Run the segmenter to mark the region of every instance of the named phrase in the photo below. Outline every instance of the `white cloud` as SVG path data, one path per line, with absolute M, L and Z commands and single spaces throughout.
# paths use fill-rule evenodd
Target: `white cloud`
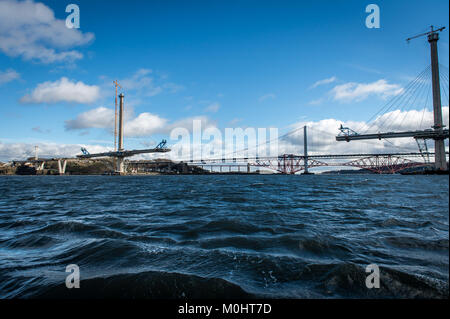
M 211 104 L 206 107 L 205 110 L 206 112 L 217 113 L 220 108 L 220 104 L 217 102 L 215 102 Z
M 342 124 L 362 133 L 371 125 L 370 132 L 386 131 L 384 125 L 386 118 L 395 119 L 390 127 L 391 131 L 409 130 L 418 129 L 417 122 L 422 122 L 421 129 L 429 128 L 433 122 L 433 114 L 431 110 L 422 110 L 400 111 L 396 110 L 379 117 L 372 123 L 353 121 L 341 121 L 337 119 L 326 119 L 318 121 L 303 121 L 293 124 L 290 128 L 291 134 L 279 141 L 279 154 L 303 154 L 303 125 L 308 126 L 308 149 L 310 154 L 340 154 L 363 153 L 412 152 L 418 152 L 417 144 L 413 138 L 404 138 L 385 140 L 375 140 L 344 142 L 336 142 L 335 137 L 339 132 L 338 128 Z M 128 136 L 145 136 L 149 134 L 168 134 L 173 128 L 183 127 L 192 132 L 193 119 L 202 121 L 202 130 L 216 125 L 208 117 L 197 117 L 182 119 L 171 123 L 154 115 L 143 113 L 138 116 L 127 121 L 125 128 Z M 93 145 L 64 145 L 53 143 L 39 143 L 39 156 L 73 156 L 79 153 L 80 146 L 85 146 L 92 153 L 111 150 L 103 146 Z M 34 144 L 20 143 L 10 143 L 6 144 L 0 142 L 0 160 L 5 161 L 13 159 L 22 159 L 34 155 Z M 82 128 L 95 127 L 105 127 L 109 128 L 113 125 L 112 121 L 102 123 L 94 121 L 89 124 L 85 124 Z M 444 106 L 443 111 L 444 125 L 449 126 L 449 106 Z M 199 159 L 201 155 L 199 145 L 194 145 L 194 158 Z M 96 116 L 103 116 L 113 118 L 113 114 L 111 110 L 104 114 L 99 110 Z M 177 160 L 177 154 L 173 152 L 167 154 L 167 157 Z M 429 150 L 433 152 L 434 142 L 428 141 Z M 213 140 L 209 143 L 222 145 L 222 141 Z M 239 157 L 245 155 L 237 153 L 232 156 Z M 152 155 L 144 155 L 140 158 L 148 158 Z M 402 117 L 406 117 L 406 121 L 401 121 Z M 448 140 L 446 140 L 446 147 L 448 150 Z M 169 144 L 176 143 L 169 140 Z M 182 147 L 189 147 L 188 143 Z M 263 152 L 265 147 L 260 148 Z
M 128 136 L 148 136 L 161 131 L 166 127 L 167 120 L 162 118 L 157 115 L 145 112 L 140 114 L 136 117 L 128 122 L 124 123 L 125 135 Z
M 266 94 L 262 96 L 258 99 L 260 103 L 261 102 L 262 102 L 269 99 L 275 99 L 276 97 L 276 95 L 272 93 L 268 93 L 270 94 Z
M 172 129 L 177 128 L 185 128 L 192 132 L 193 120 L 200 120 L 203 129 L 216 125 L 208 117 L 204 116 L 192 117 L 186 118 L 171 122 L 157 115 L 146 112 L 138 114 L 137 116 L 134 116 L 132 109 L 127 111 L 125 111 L 124 134 L 129 137 L 134 137 L 149 136 L 153 134 L 169 134 Z M 99 107 L 80 114 L 74 119 L 64 121 L 66 130 L 83 130 L 91 128 L 102 128 L 111 133 L 113 132 L 114 124 L 114 110 L 103 107 Z
M 119 82 L 124 91 L 130 92 L 131 91 L 136 91 L 140 95 L 146 96 L 148 97 L 155 96 L 163 92 L 176 93 L 185 88 L 181 85 L 176 84 L 172 82 L 167 82 L 167 76 L 163 76 L 155 74 L 152 69 L 141 68 L 137 70 L 134 74 L 129 77 L 119 80 Z
M 38 143 L 34 144 L 28 143 L 4 143 L 0 142 L 0 161 L 23 160 L 29 157 L 34 157 L 35 153 L 35 146 L 38 145 L 38 157 L 73 157 L 78 154 L 81 154 L 80 147 L 86 147 L 91 153 L 95 153 L 109 151 L 112 149 L 110 148 L 99 145 L 71 144 L 47 143 Z
M 41 83 L 33 90 L 31 94 L 26 95 L 19 100 L 23 103 L 55 103 L 59 102 L 86 103 L 91 103 L 95 101 L 99 98 L 99 87 L 95 85 L 90 86 L 80 81 L 76 82 L 71 81 L 65 77 L 62 78 L 53 82 L 49 81 Z
M 338 79 L 334 76 L 329 78 L 317 81 L 309 88 L 311 89 L 316 88 L 316 87 L 327 84 L 335 82 Z
M 6 69 L 8 70 L 2 71 L 0 69 L 0 85 L 7 83 L 20 78 L 20 74 L 15 71 L 16 70 L 10 69 Z
M 432 110 L 424 109 L 422 110 L 414 110 L 404 111 L 396 110 L 382 115 L 376 118 L 370 128 L 370 130 L 375 132 L 388 130 L 391 131 L 410 131 L 422 129 L 431 129 L 434 122 L 434 116 Z M 449 123 L 449 107 L 445 105 L 442 109 L 443 124 L 448 127 Z
M 80 114 L 74 119 L 65 121 L 65 126 L 67 130 L 73 130 L 91 128 L 112 128 L 114 125 L 114 110 L 103 107 L 99 107 Z
M 0 3 L 0 50 L 10 57 L 21 57 L 26 60 L 35 60 L 43 63 L 66 62 L 76 61 L 84 56 L 78 51 L 74 50 L 70 50 L 70 48 L 87 44 L 91 42 L 94 38 L 93 33 L 83 33 L 76 29 L 68 29 L 65 25 L 65 21 L 60 19 L 56 19 L 52 10 L 47 5 L 29 0 L 24 1 L 10 0 L 2 0 Z
M 193 116 L 195 117 L 190 117 L 178 120 L 168 125 L 165 131 L 160 132 L 163 133 L 170 133 L 170 131 L 176 128 L 185 128 L 192 133 L 193 129 L 193 124 L 194 120 L 199 121 L 201 122 L 201 126 L 202 130 L 213 127 L 216 127 L 216 123 L 206 116 Z
M 143 68 L 136 71 L 131 77 L 120 80 L 119 82 L 122 87 L 124 91 L 135 90 L 144 90 L 145 95 L 149 96 L 153 96 L 158 94 L 162 91 L 161 87 L 154 84 L 154 78 L 149 76 L 153 71 L 150 69 L 145 69 Z
M 339 133 L 339 128 L 341 124 L 354 129 L 361 133 L 371 124 L 371 132 L 385 131 L 381 125 L 386 118 L 396 118 L 398 115 L 405 116 L 409 124 L 405 124 L 400 121 L 396 121 L 391 127 L 391 131 L 410 130 L 417 129 L 417 121 L 423 121 L 422 129 L 430 127 L 433 121 L 433 115 L 431 110 L 417 111 L 403 111 L 405 112 L 394 111 L 376 119 L 373 123 L 354 121 L 343 121 L 336 119 L 326 119 L 318 121 L 303 121 L 296 123 L 290 127 L 290 132 L 295 131 L 288 136 L 281 139 L 278 144 L 278 154 L 303 154 L 303 126 L 308 125 L 308 148 L 310 154 L 359 154 L 399 152 L 418 152 L 417 144 L 413 138 L 406 138 L 383 140 L 373 140 L 345 142 L 338 142 L 334 139 Z M 236 149 L 245 151 L 233 153 L 233 154 L 225 152 L 230 157 L 245 157 L 256 149 L 248 149 L 244 147 L 240 147 Z M 193 159 L 208 158 L 201 155 L 200 145 L 193 145 Z M 218 141 L 214 140 L 207 143 L 203 140 L 202 147 L 205 148 L 210 143 L 217 145 L 224 145 L 230 141 Z M 266 144 L 259 147 L 261 157 L 263 156 L 270 145 Z M 168 157 L 179 161 L 180 159 L 173 148 L 173 152 L 167 154 Z M 445 125 L 448 125 L 448 106 L 443 108 L 443 117 L 446 118 Z M 192 145 L 189 143 L 181 146 L 184 150 L 185 154 L 189 154 L 189 150 Z M 428 141 L 429 151 L 433 151 L 434 145 L 432 141 Z M 192 122 L 185 121 L 186 126 L 192 126 Z M 221 138 L 225 137 L 224 131 Z M 202 128 L 206 127 L 202 122 Z M 219 155 L 213 158 L 220 158 Z M 169 144 L 174 142 L 169 140 Z
M 371 83 L 359 83 L 351 82 L 335 86 L 330 92 L 332 95 L 334 100 L 346 102 L 357 101 L 361 101 L 365 99 L 371 95 L 375 95 L 384 98 L 397 95 L 402 93 L 403 89 L 399 85 L 395 84 L 389 84 L 385 79 L 381 79 Z
M 432 110 L 418 110 L 402 111 L 396 110 L 378 117 L 371 123 L 352 121 L 342 121 L 335 119 L 326 119 L 319 121 L 305 121 L 299 122 L 291 126 L 291 130 L 296 130 L 295 132 L 284 139 L 284 142 L 280 143 L 280 153 L 287 153 L 302 154 L 303 150 L 303 126 L 308 126 L 308 136 L 309 152 L 312 154 L 338 154 L 361 153 L 415 152 L 418 152 L 417 144 L 413 138 L 403 138 L 384 140 L 369 140 L 345 142 L 337 142 L 334 137 L 339 134 L 339 128 L 341 124 L 354 130 L 360 133 L 370 133 L 392 131 L 403 131 L 432 128 L 433 120 L 433 114 Z M 444 125 L 449 126 L 449 106 L 444 106 L 443 111 Z M 428 140 L 428 145 L 430 149 L 434 149 L 434 143 Z

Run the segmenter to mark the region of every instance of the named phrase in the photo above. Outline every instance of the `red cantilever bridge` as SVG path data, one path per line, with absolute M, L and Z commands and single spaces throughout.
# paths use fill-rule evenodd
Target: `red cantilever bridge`
M 308 168 L 321 167 L 351 167 L 355 168 L 366 169 L 374 173 L 383 174 L 394 174 L 410 168 L 418 168 L 420 167 L 427 168 L 433 165 L 429 162 L 429 157 L 433 157 L 435 153 L 391 153 L 387 154 L 353 154 L 304 155 L 285 154 L 275 157 L 255 157 L 251 158 L 247 157 L 227 159 L 208 159 L 197 161 L 192 160 L 188 164 L 212 169 L 219 166 L 221 172 L 223 167 L 247 167 L 247 172 L 251 172 L 251 167 L 268 169 L 283 174 L 292 174 L 308 172 Z
M 305 167 L 321 167 L 325 166 L 332 167 L 353 167 L 362 169 L 366 169 L 375 173 L 388 173 L 393 174 L 409 168 L 418 167 L 427 167 L 431 164 L 418 159 L 424 155 L 420 153 L 392 153 L 390 154 L 351 154 L 329 155 L 314 155 L 306 157 L 297 155 L 287 154 L 280 156 L 275 160 L 270 159 L 264 160 L 258 160 L 250 165 L 252 166 L 265 167 L 272 169 L 284 174 L 296 174 L 294 173 L 305 171 Z M 307 164 L 305 166 L 305 160 Z

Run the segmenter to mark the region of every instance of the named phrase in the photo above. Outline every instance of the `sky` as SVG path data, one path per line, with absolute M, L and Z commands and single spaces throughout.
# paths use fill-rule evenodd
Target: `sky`
M 406 38 L 427 31 L 431 25 L 448 27 L 439 35 L 439 57 L 448 78 L 449 38 L 449 3 L 443 0 L 417 1 L 363 1 L 359 0 L 275 1 L 232 0 L 136 1 L 70 0 L 38 1 L 0 0 L 0 162 L 33 155 L 35 145 L 39 145 L 42 154 L 72 156 L 79 153 L 81 145 L 93 152 L 113 149 L 114 105 L 114 80 L 118 80 L 125 95 L 125 149 L 153 147 L 165 137 L 172 146 L 176 141 L 170 139 L 170 132 L 179 126 L 192 130 L 192 119 L 200 120 L 203 127 L 214 127 L 223 132 L 227 128 L 277 128 L 280 136 L 305 125 L 309 126 L 312 152 L 342 152 L 382 150 L 395 146 L 416 151 L 413 139 L 336 145 L 333 137 L 341 123 L 356 128 L 371 126 L 371 130 L 382 130 L 383 114 L 373 117 L 385 104 L 406 92 L 405 86 L 430 65 L 429 45 L 425 37 L 406 42 Z M 385 116 L 397 116 L 403 121 L 392 121 L 391 130 L 418 129 L 417 123 L 426 128 L 432 124 L 431 101 L 425 98 L 428 84 L 416 88 L 425 101 L 394 105 Z M 80 29 L 66 28 L 66 5 L 76 3 L 80 10 Z M 366 28 L 366 5 L 377 4 L 380 9 L 380 28 Z M 282 143 L 283 151 L 298 153 L 303 151 L 300 131 Z M 443 95 L 444 122 L 448 125 L 448 96 Z

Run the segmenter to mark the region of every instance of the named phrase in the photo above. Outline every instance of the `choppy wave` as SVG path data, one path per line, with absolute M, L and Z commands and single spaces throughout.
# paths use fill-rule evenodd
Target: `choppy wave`
M 5 298 L 360 298 L 448 298 L 448 247 L 448 179 L 444 176 L 427 177 L 415 176 L 240 176 L 152 176 L 147 178 L 95 177 L 44 177 L 33 179 L 14 177 L 3 178 L 0 188 L 0 297 Z M 65 266 L 77 263 L 81 272 L 81 289 L 67 289 L 65 285 Z M 377 264 L 380 268 L 380 289 L 368 289 L 365 284 L 367 264 Z M 431 191 L 436 188 L 443 190 L 437 194 Z
M 82 278 L 79 289 L 69 289 L 62 283 L 56 284 L 50 281 L 37 278 L 24 277 L 2 278 L 2 289 L 9 289 L 14 288 L 16 294 L 9 295 L 9 297 L 64 299 L 74 298 L 78 299 L 121 298 L 140 299 L 144 298 L 161 299 L 173 299 L 184 298 L 191 299 L 270 298 L 302 298 L 307 296 L 333 298 L 410 298 L 448 298 L 448 284 L 431 278 L 414 276 L 403 272 L 388 268 L 382 268 L 381 285 L 380 289 L 368 289 L 365 285 L 366 273 L 363 268 L 354 264 L 310 264 L 301 269 L 295 278 L 278 278 L 271 272 L 267 273 L 268 278 L 266 282 L 271 281 L 282 285 L 286 281 L 291 282 L 283 291 L 277 292 L 272 289 L 265 291 L 247 291 L 238 284 L 221 278 L 207 278 L 196 275 L 155 271 L 148 271 L 137 273 L 127 273 L 89 278 Z

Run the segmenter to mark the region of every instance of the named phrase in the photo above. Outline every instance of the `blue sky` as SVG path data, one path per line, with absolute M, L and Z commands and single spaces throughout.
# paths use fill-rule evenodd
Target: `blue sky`
M 113 143 L 109 121 L 104 118 L 114 106 L 113 80 L 117 79 L 123 84 L 130 121 L 135 120 L 126 143 L 128 149 L 155 143 L 167 135 L 168 129 L 194 117 L 199 117 L 221 129 L 228 127 L 278 127 L 281 133 L 302 121 L 318 122 L 327 119 L 362 122 L 367 120 L 402 87 L 429 65 L 429 45 L 424 37 L 407 44 L 405 38 L 427 30 L 428 25 L 449 26 L 449 1 L 252 1 L 248 0 L 234 1 L 106 1 L 94 0 L 25 2 L 13 0 L 0 0 L 11 21 L 0 22 L 0 39 L 5 43 L 0 45 L 0 93 L 2 97 L 0 108 L 0 144 L 28 143 L 80 144 L 112 147 Z M 70 2 L 80 6 L 80 29 L 59 31 L 67 15 L 65 8 Z M 51 88 L 60 88 L 65 78 L 69 88 L 77 83 L 84 98 L 47 98 L 54 93 Z M 381 25 L 380 29 L 367 29 L 365 6 L 374 2 L 380 7 Z M 441 33 L 439 44 L 440 63 L 448 67 L 449 46 L 448 29 Z M 141 115 L 156 127 L 140 130 L 137 119 Z M 40 11 L 33 11 L 39 3 L 56 17 L 50 18 Z M 39 20 L 35 17 L 41 14 L 47 18 Z M 355 91 L 359 84 L 364 92 Z M 14 14 L 21 14 L 21 19 L 14 18 Z M 28 24 L 25 15 L 31 15 Z M 41 92 L 50 92 L 46 98 Z

